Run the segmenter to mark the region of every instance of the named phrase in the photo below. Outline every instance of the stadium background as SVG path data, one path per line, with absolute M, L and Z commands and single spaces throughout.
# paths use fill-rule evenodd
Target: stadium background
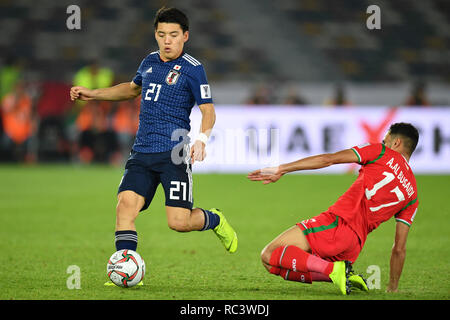
M 210 82 L 219 121 L 222 114 L 232 121 L 234 115 L 240 119 L 241 129 L 270 129 L 273 124 L 258 120 L 258 115 L 278 121 L 278 130 L 287 127 L 300 134 L 288 156 L 296 158 L 319 152 L 330 152 L 372 139 L 378 140 L 388 127 L 387 120 L 396 121 L 407 119 L 417 124 L 426 138 L 421 140 L 421 168 L 432 168 L 433 176 L 424 176 L 429 185 L 444 193 L 449 188 L 450 158 L 450 69 L 449 63 L 450 7 L 447 0 L 416 1 L 344 0 L 338 3 L 322 0 L 265 0 L 251 1 L 229 0 L 138 1 L 134 0 L 82 1 L 54 1 L 0 0 L 0 158 L 2 241 L 14 246 L 18 236 L 10 231 L 14 229 L 16 213 L 24 210 L 30 216 L 29 207 L 40 204 L 35 200 L 57 196 L 58 187 L 45 188 L 36 194 L 39 184 L 58 174 L 70 181 L 73 173 L 94 180 L 100 177 L 110 182 L 101 200 L 108 204 L 96 209 L 106 211 L 102 217 L 113 216 L 114 194 L 137 127 L 139 100 L 116 103 L 103 102 L 71 103 L 68 92 L 73 83 L 95 88 L 130 81 L 143 57 L 157 49 L 153 33 L 153 15 L 162 5 L 178 7 L 186 12 L 190 20 L 190 38 L 185 50 L 203 63 Z M 226 194 L 245 205 L 246 199 L 234 196 L 224 186 L 234 187 L 234 179 L 243 179 L 242 175 L 233 175 L 264 164 L 256 161 L 249 167 L 226 162 L 203 168 L 204 175 L 198 175 L 198 180 L 211 188 L 198 187 L 220 203 Z M 366 28 L 367 6 L 377 4 L 381 10 L 381 30 Z M 70 15 L 65 9 L 74 3 L 81 8 L 81 30 L 68 30 L 66 22 Z M 330 197 L 328 204 L 344 189 L 349 177 L 330 174 L 328 178 L 337 189 Z M 442 226 L 444 232 L 449 213 L 444 203 L 435 207 L 442 209 L 437 218 L 445 221 Z M 2 298 L 22 298 L 28 296 L 11 288 Z M 248 148 L 258 149 L 259 139 L 252 140 L 247 130 Z M 198 130 L 198 109 L 193 107 L 193 132 Z M 333 133 L 348 132 L 344 139 L 334 144 Z M 448 280 L 437 297 L 448 299 Z M 81 200 L 83 209 L 91 208 L 87 201 L 100 201 L 95 197 Z M 448 236 L 443 236 L 441 245 L 448 257 Z M 112 240 L 108 238 L 103 254 L 108 257 Z M 76 213 L 81 203 L 74 201 L 69 204 Z M 24 197 L 23 190 L 30 188 L 31 198 Z M 217 127 L 218 132 L 228 129 L 226 123 Z M 305 218 L 319 209 L 311 207 Z M 224 180 L 223 188 L 213 182 Z M 218 172 L 232 173 L 219 176 L 212 174 Z M 91 71 L 99 76 L 94 82 Z M 14 199 L 23 201 L 21 207 Z M 342 172 L 356 169 L 347 167 Z M 216 187 L 218 195 L 211 194 Z M 425 169 L 418 173 L 431 172 Z

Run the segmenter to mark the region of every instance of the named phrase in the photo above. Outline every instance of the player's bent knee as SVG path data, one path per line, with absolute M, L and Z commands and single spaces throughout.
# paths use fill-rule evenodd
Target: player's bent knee
M 118 201 L 116 209 L 116 213 L 118 218 L 122 218 L 135 217 L 138 215 L 139 211 L 136 207 L 135 205 L 128 203 L 125 201 Z
M 185 222 L 186 221 L 178 220 L 169 220 L 168 223 L 169 228 L 175 231 L 180 232 L 187 232 L 191 231 L 190 225 Z
M 192 231 L 192 227 L 190 223 L 190 216 L 191 212 L 189 209 L 174 207 L 167 207 L 167 219 L 169 228 L 175 231 L 180 232 L 187 232 Z
M 170 217 L 168 220 L 168 224 L 169 228 L 175 231 L 180 232 L 187 232 L 191 231 L 190 225 L 189 224 L 189 220 L 185 218 L 187 217 L 177 215 Z
M 119 194 L 118 198 L 118 202 L 116 208 L 116 214 L 117 224 L 121 225 L 125 223 L 134 222 L 137 216 L 145 201 L 143 197 L 133 192 L 124 191 Z
M 266 265 L 268 265 L 269 264 L 272 253 L 273 250 L 271 249 L 269 245 L 267 245 L 267 246 L 263 248 L 260 255 L 262 263 Z
M 122 191 L 118 196 L 118 201 L 117 205 L 116 210 L 117 213 L 128 212 L 139 212 L 143 206 L 145 202 L 145 198 L 139 195 L 132 191 Z

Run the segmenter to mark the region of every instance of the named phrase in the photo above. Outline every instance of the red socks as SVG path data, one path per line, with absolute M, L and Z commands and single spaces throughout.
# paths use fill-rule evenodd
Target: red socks
M 315 281 L 328 282 L 332 281 L 331 280 L 328 276 L 321 273 L 313 272 L 297 272 L 290 270 L 276 267 L 272 267 L 269 271 L 271 273 L 275 275 L 280 275 L 283 279 L 287 280 L 300 282 L 304 283 L 308 283 L 310 284 Z
M 272 266 L 270 272 L 282 276 L 285 280 L 300 281 L 298 282 L 310 283 L 313 281 L 330 281 L 329 276 L 333 269 L 333 263 L 322 259 L 306 252 L 295 246 L 282 246 L 275 249 L 272 253 L 269 264 Z
M 275 267 L 273 267 L 268 271 L 271 273 L 275 275 L 280 275 L 283 279 L 287 280 L 300 282 L 307 283 L 311 284 L 313 280 L 310 272 L 300 272 L 294 271 L 287 269 Z

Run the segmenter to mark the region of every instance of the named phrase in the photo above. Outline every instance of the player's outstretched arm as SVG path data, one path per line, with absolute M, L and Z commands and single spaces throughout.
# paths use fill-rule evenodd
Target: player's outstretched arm
M 122 83 L 111 87 L 92 90 L 81 86 L 75 86 L 71 88 L 70 93 L 71 100 L 73 101 L 77 99 L 85 101 L 92 100 L 104 100 L 113 101 L 126 100 L 134 98 L 138 96 L 141 92 L 141 87 L 137 85 L 132 81 L 127 83 Z
M 409 226 L 408 226 L 401 222 L 397 222 L 396 226 L 396 230 L 395 239 L 391 254 L 390 263 L 390 278 L 388 286 L 386 290 L 388 292 L 397 292 L 399 280 L 401 275 L 406 255 L 406 243 L 408 235 L 409 230 Z
M 317 155 L 308 157 L 289 163 L 283 164 L 277 167 L 273 167 L 256 170 L 248 174 L 247 178 L 253 181 L 261 181 L 265 184 L 278 181 L 284 174 L 296 171 L 320 169 L 334 164 L 359 162 L 359 160 L 356 154 L 351 149 L 347 149 L 334 153 L 330 153 Z

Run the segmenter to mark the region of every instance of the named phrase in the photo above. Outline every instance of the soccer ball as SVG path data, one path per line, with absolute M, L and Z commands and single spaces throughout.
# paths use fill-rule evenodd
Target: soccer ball
M 132 287 L 138 284 L 143 278 L 145 274 L 145 263 L 141 256 L 136 252 L 132 250 L 124 249 L 116 252 L 111 256 L 107 264 L 107 274 L 109 278 L 112 282 L 118 286 L 125 287 Z

